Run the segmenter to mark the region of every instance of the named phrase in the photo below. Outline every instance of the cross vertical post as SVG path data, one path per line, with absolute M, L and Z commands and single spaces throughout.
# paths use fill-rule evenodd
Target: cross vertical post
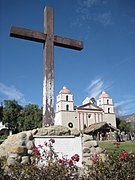
M 42 126 L 44 127 L 48 125 L 53 125 L 54 123 L 54 45 L 56 46 L 77 50 L 82 50 L 83 48 L 83 42 L 81 41 L 71 39 L 55 35 L 54 34 L 54 25 L 53 8 L 49 7 L 45 7 L 44 14 L 44 33 L 31 30 L 19 27 L 11 26 L 10 32 L 10 36 L 12 37 L 24 39 L 38 42 L 43 43 L 44 49 L 44 59 L 43 74 L 44 72 L 43 81 L 43 117 Z
M 53 35 L 54 27 L 53 29 L 54 24 L 53 19 L 53 9 L 51 8 L 45 8 L 44 17 L 44 33 L 48 35 L 47 36 L 44 48 L 44 67 L 43 74 L 44 72 L 43 83 L 43 121 L 42 123 L 43 127 L 47 125 L 49 125 L 54 123 L 54 50 Z

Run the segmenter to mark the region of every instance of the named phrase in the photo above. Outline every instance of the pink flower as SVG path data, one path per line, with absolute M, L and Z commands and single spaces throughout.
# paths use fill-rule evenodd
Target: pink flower
M 91 154 L 90 159 L 94 162 L 92 163 L 96 163 L 99 159 L 99 156 L 96 154 Z
M 67 163 L 71 166 L 73 165 L 73 163 L 72 159 L 69 159 L 68 161 L 67 159 Z
M 78 156 L 80 155 L 76 154 L 70 158 L 73 159 L 71 160 L 78 162 L 80 157 Z

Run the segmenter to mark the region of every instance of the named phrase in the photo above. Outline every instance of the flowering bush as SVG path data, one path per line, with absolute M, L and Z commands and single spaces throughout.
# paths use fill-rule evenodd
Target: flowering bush
M 13 165 L 9 166 L 5 173 L 3 168 L 2 170 L 3 162 L 0 158 L 0 179 L 3 180 L 7 179 L 10 180 L 25 180 L 23 179 L 32 180 L 58 180 L 64 180 L 73 179 L 77 180 L 79 176 L 78 169 L 78 168 L 75 163 L 79 161 L 79 155 L 77 154 L 73 155 L 72 157 L 68 159 L 66 156 L 64 156 L 60 159 L 54 150 L 53 145 L 55 142 L 55 140 L 54 139 L 50 139 L 49 141 L 44 143 L 44 146 L 40 145 L 39 146 L 34 148 L 32 153 L 33 157 L 33 159 L 31 162 L 31 164 L 20 164 L 20 163 Z
M 114 142 L 115 147 L 118 148 L 120 144 L 120 143 L 116 141 L 117 142 Z
M 48 171 L 49 173 L 49 175 L 52 170 L 54 171 L 53 167 L 52 167 L 53 165 L 56 169 L 59 169 L 58 176 L 61 175 L 65 177 L 65 178 L 69 178 L 72 179 L 73 177 L 75 180 L 78 176 L 78 168 L 75 163 L 79 161 L 79 155 L 77 154 L 73 155 L 69 160 L 66 156 L 62 156 L 62 158 L 59 158 L 55 151 L 53 147 L 53 145 L 55 142 L 55 140 L 51 138 L 49 141 L 44 143 L 44 146 L 39 145 L 39 146 L 34 148 L 33 150 L 33 154 L 35 157 L 35 161 L 38 165 L 38 166 L 46 169 L 50 167 L 52 169 Z M 55 172 L 55 176 L 56 178 L 56 174 Z M 57 168 L 56 167 L 57 165 Z
M 62 156 L 62 158 L 60 159 L 55 151 L 53 147 L 53 145 L 55 142 L 55 140 L 51 138 L 49 141 L 50 142 L 46 142 L 45 141 L 44 146 L 39 145 L 39 146 L 34 148 L 32 153 L 35 157 L 37 164 L 40 166 L 47 165 L 45 166 L 49 165 L 50 161 L 51 163 L 53 162 L 54 164 L 54 162 L 59 164 L 60 165 L 71 166 L 75 167 L 77 161 L 78 163 L 80 158 L 78 154 L 73 155 L 69 160 L 66 156 Z
M 34 148 L 33 150 L 34 162 L 33 160 L 31 164 L 18 164 L 10 166 L 6 171 L 4 171 L 5 161 L 2 159 L 0 159 L 0 179 L 3 180 L 7 180 L 5 179 L 12 180 L 25 180 L 23 179 L 32 180 L 68 180 L 73 180 L 71 179 L 78 180 L 84 179 L 87 180 L 111 180 L 134 180 L 135 178 L 135 153 L 129 153 L 119 148 L 116 148 L 114 152 L 108 153 L 106 153 L 106 160 L 103 162 L 98 154 L 92 154 L 91 153 L 90 158 L 93 162 L 93 164 L 91 168 L 87 170 L 86 174 L 82 167 L 81 171 L 82 175 L 79 175 L 79 169 L 76 165 L 80 158 L 78 154 L 73 155 L 70 159 L 65 156 L 61 157 L 63 158 L 58 158 L 58 157 L 53 148 L 53 144 L 55 143 L 55 139 L 50 139 L 49 142 L 45 142 L 43 146 L 39 145 L 39 146 Z M 84 165 L 85 167 L 85 163 L 84 161 Z
M 108 180 L 134 180 L 135 178 L 135 153 L 129 153 L 123 150 L 116 149 L 114 152 L 106 153 L 106 158 L 105 162 L 102 161 L 97 158 L 93 158 L 93 166 L 92 166 L 90 171 L 89 172 L 89 179 L 92 180 L 97 180 L 101 179 Z
M 92 154 L 91 153 L 90 158 L 93 162 L 93 163 L 97 163 L 95 162 L 99 161 L 99 155 L 97 154 Z
M 118 156 L 122 159 L 126 159 L 128 156 L 129 155 L 128 152 L 125 151 L 123 152 Z

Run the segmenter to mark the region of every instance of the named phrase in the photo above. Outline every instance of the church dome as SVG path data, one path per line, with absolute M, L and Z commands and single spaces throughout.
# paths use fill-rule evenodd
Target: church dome
M 101 95 L 100 94 L 99 99 L 104 98 L 110 98 L 110 97 L 104 90 Z
M 63 86 L 62 90 L 58 93 L 61 94 L 59 93 L 67 94 L 71 94 L 71 93 L 67 88 L 66 86 Z

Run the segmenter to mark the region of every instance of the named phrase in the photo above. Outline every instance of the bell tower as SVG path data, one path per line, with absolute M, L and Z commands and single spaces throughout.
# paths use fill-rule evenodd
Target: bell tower
M 74 124 L 73 121 L 75 116 L 74 105 L 73 94 L 68 90 L 66 86 L 63 86 L 62 90 L 59 92 L 56 98 L 56 104 L 55 121 L 55 125 L 60 125 L 64 126 L 69 127 L 69 124 Z
M 61 90 L 57 96 L 56 101 L 56 113 L 62 111 L 73 111 L 74 109 L 73 94 L 71 94 L 71 92 L 65 87 L 67 86 L 63 86 L 62 90 Z
M 104 115 L 104 121 L 116 127 L 116 116 L 114 111 L 114 107 L 112 99 L 107 93 L 103 91 L 101 95 L 100 95 L 98 100 L 97 101 L 97 106 L 98 106 L 103 109 L 103 114 L 104 112 L 103 117 Z

